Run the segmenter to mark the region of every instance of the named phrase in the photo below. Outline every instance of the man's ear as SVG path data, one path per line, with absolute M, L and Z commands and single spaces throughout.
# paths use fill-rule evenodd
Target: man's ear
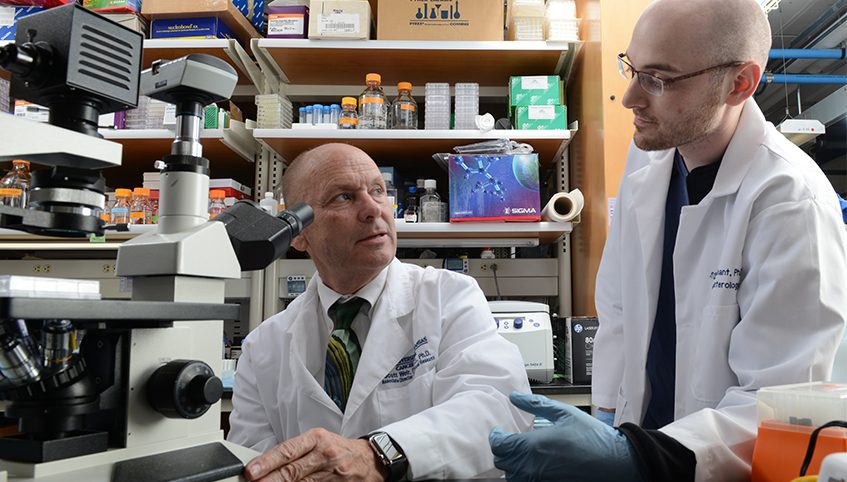
M 762 70 L 760 66 L 752 61 L 748 61 L 732 70 L 734 76 L 732 78 L 732 88 L 727 98 L 727 104 L 734 106 L 741 104 L 754 94 L 762 75 Z
M 291 241 L 290 245 L 297 250 L 302 252 L 306 252 L 309 244 L 308 241 L 302 232 L 294 237 Z

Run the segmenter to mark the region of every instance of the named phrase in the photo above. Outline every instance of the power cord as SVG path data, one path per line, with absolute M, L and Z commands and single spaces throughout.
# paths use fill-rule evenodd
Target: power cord
M 500 293 L 499 285 L 497 275 L 497 264 L 491 264 L 490 267 L 493 273 L 497 295 L 497 300 L 502 300 Z
M 807 451 L 800 472 L 800 477 L 804 477 L 811 462 L 813 456 L 817 438 L 819 433 L 824 429 L 830 427 L 838 427 L 847 428 L 847 422 L 835 420 L 824 424 L 813 431 L 811 435 Z

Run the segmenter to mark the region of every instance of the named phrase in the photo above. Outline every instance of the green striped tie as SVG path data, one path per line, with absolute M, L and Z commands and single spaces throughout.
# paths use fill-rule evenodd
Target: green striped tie
M 324 388 L 327 393 L 343 412 L 346 406 L 361 353 L 361 348 L 356 334 L 351 328 L 351 324 L 359 312 L 366 299 L 355 297 L 343 304 L 336 302 L 328 311 L 329 316 L 335 320 L 335 328 L 331 336 L 327 351 Z

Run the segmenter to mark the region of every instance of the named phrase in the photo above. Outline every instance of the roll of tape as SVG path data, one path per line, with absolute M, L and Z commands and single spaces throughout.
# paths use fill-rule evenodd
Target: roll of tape
M 489 113 L 482 115 L 477 115 L 475 118 L 475 123 L 478 129 L 484 132 L 493 129 L 495 124 L 495 118 Z
M 581 212 L 584 206 L 584 197 L 579 189 L 575 189 L 568 193 L 557 193 L 552 196 L 550 200 L 541 212 L 541 217 L 542 221 L 555 222 L 569 222 L 576 218 Z

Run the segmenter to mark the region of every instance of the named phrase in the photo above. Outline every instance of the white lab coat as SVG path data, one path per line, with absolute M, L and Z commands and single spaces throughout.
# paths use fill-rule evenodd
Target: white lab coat
M 695 453 L 697 461 L 696 481 L 748 481 L 757 428 L 755 397 L 759 387 L 828 379 L 847 316 L 847 254 L 844 227 L 835 191 L 815 162 L 768 124 L 753 99 L 745 102 L 740 122 L 724 156 L 711 192 L 697 205 L 683 207 L 673 256 L 677 331 L 674 422 L 661 429 Z M 596 338 L 592 389 L 594 405 L 617 408 L 615 424 L 642 422 L 651 393 L 645 367 L 659 290 L 665 205 L 675 150 L 644 152 L 631 145 L 597 279 L 596 304 L 600 325 Z
M 379 430 L 389 433 L 407 455 L 413 479 L 467 478 L 483 474 L 489 476 L 503 473 L 495 469 L 487 437 L 491 429 L 499 424 L 509 431 L 524 432 L 530 429 L 533 417 L 513 407 L 507 397 L 512 390 L 531 391 L 519 349 L 498 334 L 486 299 L 473 278 L 449 271 L 406 264 L 396 259 L 389 265 L 385 290 L 373 308 L 371 322 L 346 409 L 343 414 L 324 391 L 322 376 L 330 330 L 319 321 L 318 275 L 313 278 L 305 291 L 284 311 L 266 320 L 245 339 L 235 378 L 229 440 L 262 452 L 318 426 L 351 439 Z

